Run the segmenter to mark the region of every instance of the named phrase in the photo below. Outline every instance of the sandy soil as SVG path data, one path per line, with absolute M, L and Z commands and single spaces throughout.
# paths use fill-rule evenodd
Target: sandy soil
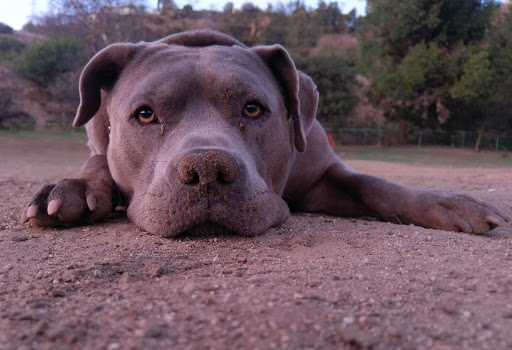
M 135 228 L 119 210 L 105 223 L 68 229 L 43 229 L 19 225 L 17 220 L 24 204 L 40 185 L 75 175 L 88 154 L 83 145 L 62 141 L 28 141 L 0 138 L 0 349 L 110 349 L 273 349 L 512 349 L 512 224 L 501 227 L 484 236 L 447 232 L 359 219 L 344 219 L 319 215 L 297 214 L 281 225 L 256 238 L 231 236 L 185 237 L 179 239 L 162 239 Z M 442 188 L 467 193 L 492 203 L 512 215 L 512 169 L 426 167 L 380 162 L 351 161 L 356 169 L 415 186 Z

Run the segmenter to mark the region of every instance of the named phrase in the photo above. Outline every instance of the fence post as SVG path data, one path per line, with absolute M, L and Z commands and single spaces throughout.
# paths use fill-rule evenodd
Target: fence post
M 499 150 L 499 135 L 497 135 L 496 138 L 496 152 L 500 151 Z
M 423 130 L 421 130 L 419 131 L 418 142 L 418 147 L 422 147 L 422 140 Z
M 378 147 L 381 148 L 382 146 L 382 129 L 380 125 L 378 127 Z

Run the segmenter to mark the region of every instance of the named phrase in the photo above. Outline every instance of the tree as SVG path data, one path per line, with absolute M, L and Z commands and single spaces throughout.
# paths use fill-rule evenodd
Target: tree
M 233 2 L 229 2 L 225 4 L 223 8 L 223 12 L 227 14 L 229 14 L 233 13 L 234 7 L 234 6 Z
M 319 104 L 317 117 L 324 125 L 332 127 L 338 127 L 343 125 L 343 121 L 349 116 L 358 100 L 356 93 L 356 89 L 358 85 L 356 81 L 356 71 L 354 63 L 351 59 L 336 52 L 327 52 L 321 55 L 312 57 L 298 56 L 294 56 L 294 60 L 298 68 L 311 77 L 317 86 L 319 93 Z
M 263 24 L 265 16 L 261 10 L 251 2 L 247 2 L 242 5 L 241 11 L 227 12 L 225 11 L 230 9 L 230 3 L 226 4 L 222 22 L 217 29 L 235 37 L 244 43 L 250 46 L 260 44 L 264 42 L 263 38 L 265 30 Z
M 313 16 L 320 25 L 324 27 L 327 33 L 337 33 L 345 31 L 346 27 L 345 22 L 345 17 L 342 13 L 339 7 L 338 2 L 331 2 L 327 4 L 323 1 L 321 1 L 318 6 L 318 8 L 314 11 Z
M 165 13 L 171 10 L 173 10 L 177 9 L 177 7 L 173 0 L 158 0 L 157 3 L 157 8 L 161 13 Z
M 143 0 L 51 0 L 51 7 L 55 12 L 39 19 L 37 24 L 45 29 L 50 36 L 59 36 L 63 32 L 82 41 L 87 52 L 91 56 L 109 44 L 117 42 L 147 40 L 152 40 L 156 38 L 149 33 L 142 19 L 144 15 Z M 165 2 L 164 6 L 172 6 L 170 2 Z
M 421 127 L 439 128 L 450 119 L 458 119 L 462 117 L 458 112 L 465 110 L 470 106 L 479 106 L 480 112 L 485 113 L 489 102 L 489 89 L 492 82 L 492 68 L 483 43 L 497 6 L 493 1 L 461 0 L 369 0 L 367 9 L 368 13 L 359 32 L 361 47 L 360 65 L 365 74 L 372 78 L 376 101 L 380 101 L 381 105 L 388 117 Z M 477 117 L 473 122 L 472 127 L 477 128 Z
M 474 150 L 478 151 L 486 128 L 492 128 L 496 133 L 512 129 L 512 103 L 510 97 L 512 93 L 512 68 L 510 64 L 512 57 L 512 21 L 509 10 L 510 6 L 503 5 L 502 10 L 495 12 L 492 18 L 492 25 L 488 27 L 481 42 L 466 48 L 465 52 L 460 55 L 461 59 L 459 74 L 450 91 L 450 96 L 453 100 L 455 105 L 454 120 L 460 125 L 473 125 L 477 132 L 477 136 L 474 145 Z
M 485 92 L 487 99 L 487 112 L 479 130 L 479 140 L 481 140 L 484 129 L 489 123 L 497 132 L 512 131 L 512 64 L 512 17 L 511 13 L 512 7 L 512 3 L 507 5 L 502 5 L 501 11 L 498 11 L 493 21 L 492 27 L 486 32 L 485 43 L 485 49 L 487 53 L 488 64 L 490 73 L 487 78 L 491 81 L 488 88 Z M 475 143 L 475 150 L 478 150 L 479 143 Z
M 0 34 L 12 34 L 13 30 L 11 27 L 1 22 L 0 23 Z
M 294 4 L 295 8 L 292 14 L 287 17 L 286 36 L 285 45 L 290 48 L 295 49 L 299 47 L 313 47 L 316 43 L 317 39 L 322 32 L 322 28 L 314 23 L 311 18 L 311 12 L 308 12 L 303 4 L 298 1 Z

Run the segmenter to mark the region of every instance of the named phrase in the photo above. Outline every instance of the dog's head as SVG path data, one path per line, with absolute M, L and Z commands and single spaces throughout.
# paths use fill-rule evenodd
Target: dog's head
M 278 45 L 249 48 L 229 36 L 214 31 L 194 31 L 175 35 L 150 43 L 111 45 L 96 55 L 84 69 L 80 82 L 81 103 L 73 125 L 80 126 L 91 120 L 101 107 L 107 112 L 110 124 L 110 138 L 107 154 L 109 166 L 114 179 L 128 203 L 128 217 L 143 229 L 169 237 L 187 231 L 205 227 L 218 227 L 244 235 L 255 235 L 284 220 L 288 214 L 288 208 L 281 198 L 295 153 L 305 151 L 306 137 L 315 117 L 318 95 L 310 78 L 297 70 L 285 49 Z

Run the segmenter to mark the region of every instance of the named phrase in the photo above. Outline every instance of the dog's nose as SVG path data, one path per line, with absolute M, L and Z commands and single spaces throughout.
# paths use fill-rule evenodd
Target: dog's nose
M 204 152 L 198 152 L 188 155 L 178 164 L 177 171 L 179 181 L 184 184 L 195 185 L 199 184 L 202 185 L 217 183 L 215 184 L 229 184 L 234 182 L 238 177 L 238 167 L 235 161 L 229 156 L 218 151 L 206 151 Z

